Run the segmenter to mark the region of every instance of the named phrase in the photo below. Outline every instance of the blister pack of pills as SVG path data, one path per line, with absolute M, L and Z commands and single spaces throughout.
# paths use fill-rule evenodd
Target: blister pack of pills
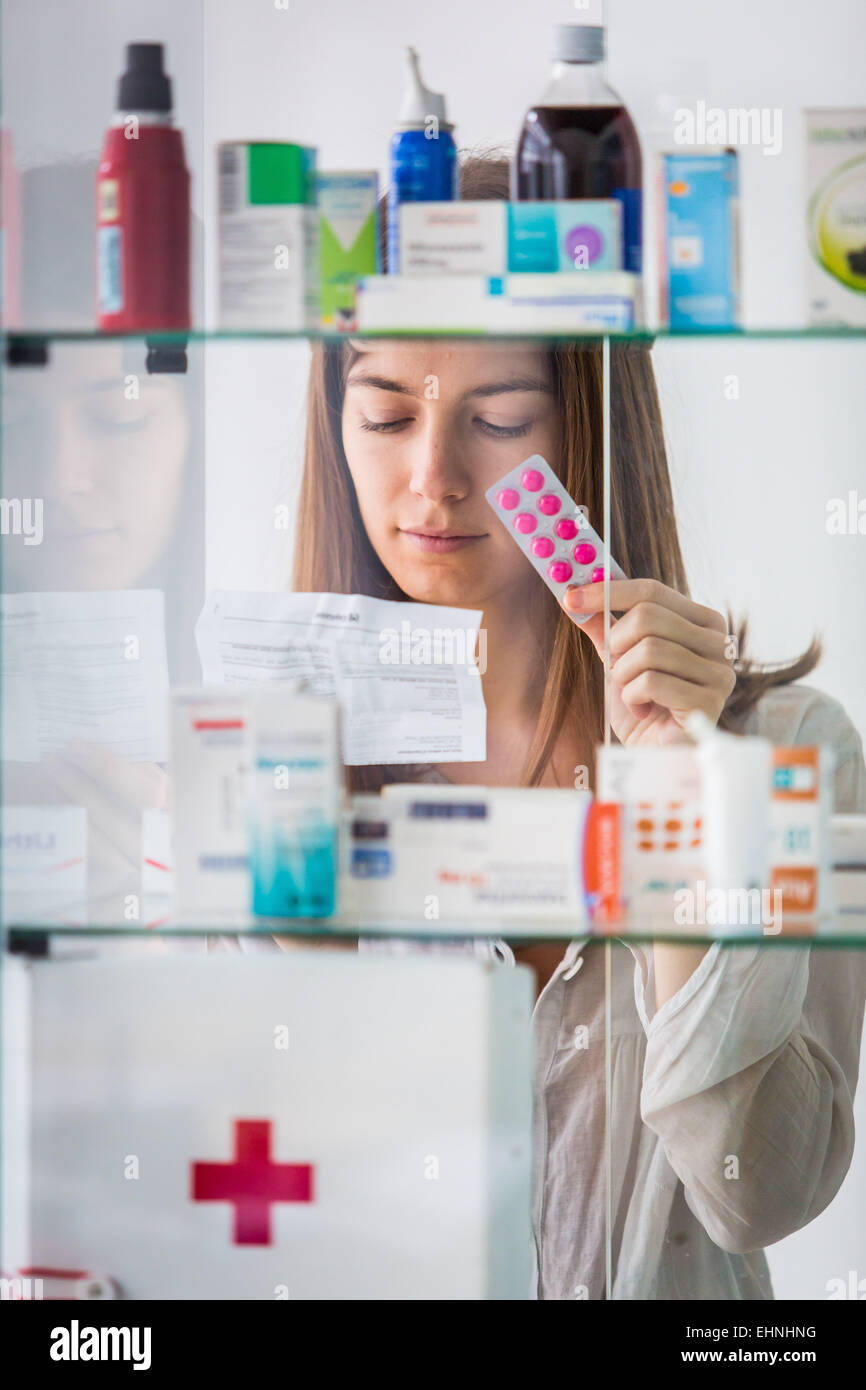
M 485 494 L 488 503 L 560 603 L 568 587 L 603 581 L 606 547 L 588 520 L 585 511 L 574 502 L 546 460 L 538 453 L 526 459 L 497 482 Z M 611 557 L 610 574 L 612 579 L 625 579 L 626 575 Z M 581 624 L 591 615 L 572 613 L 573 620 Z

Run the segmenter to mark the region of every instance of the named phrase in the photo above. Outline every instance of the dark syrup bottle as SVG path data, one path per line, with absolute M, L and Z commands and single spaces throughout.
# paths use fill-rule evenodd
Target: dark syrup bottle
M 559 25 L 554 30 L 553 77 L 541 100 L 528 111 L 520 136 L 512 172 L 512 198 L 517 201 L 537 201 L 617 198 L 623 205 L 623 269 L 639 274 L 641 270 L 642 219 L 642 173 L 640 147 L 634 124 L 620 99 L 604 80 L 604 30 L 599 26 Z

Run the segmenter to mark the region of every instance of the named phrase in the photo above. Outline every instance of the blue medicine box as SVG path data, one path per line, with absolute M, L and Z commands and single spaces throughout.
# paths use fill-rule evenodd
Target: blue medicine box
M 714 153 L 669 153 L 661 155 L 663 248 L 662 293 L 670 329 L 735 329 L 739 321 L 738 164 L 735 150 Z

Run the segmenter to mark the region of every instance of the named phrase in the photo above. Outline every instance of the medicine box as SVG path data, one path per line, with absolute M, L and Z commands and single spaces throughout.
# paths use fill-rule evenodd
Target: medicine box
M 530 935 L 545 921 L 567 921 L 577 926 L 613 918 L 618 898 L 618 808 L 601 806 L 588 792 L 564 789 L 460 787 L 411 783 L 386 785 L 382 796 L 354 799 L 347 864 L 347 900 L 361 917 L 388 925 L 438 930 L 447 922 L 457 936 L 465 929 L 513 921 Z
M 831 910 L 833 901 L 831 873 L 830 830 L 833 795 L 834 754 L 831 747 L 802 745 L 790 747 L 774 746 L 773 751 L 773 785 L 770 809 L 771 829 L 771 888 L 780 891 L 782 920 L 800 917 L 812 920 Z
M 621 270 L 623 265 L 622 205 L 617 199 L 522 202 L 508 204 L 508 272 L 547 273 L 593 270 L 598 271 Z
M 316 204 L 315 150 L 299 145 L 275 142 L 228 142 L 218 146 L 219 204 L 219 312 L 221 328 L 245 331 L 299 331 L 319 328 L 319 216 Z
M 345 331 L 356 328 L 355 291 L 360 276 L 376 273 L 379 268 L 378 177 L 375 171 L 351 171 L 347 172 L 319 172 L 316 177 L 320 240 L 321 308 L 322 327 Z
M 223 953 L 67 959 L 4 962 L 3 1094 L 8 1133 L 3 1156 L 3 1273 L 29 1270 L 45 1276 L 46 1297 L 94 1297 L 93 1286 L 115 1288 L 121 1299 L 517 1300 L 531 1297 L 532 1115 L 532 974 L 528 968 L 496 969 L 472 958 L 360 957 L 355 951 L 299 950 L 258 955 Z M 142 1181 L 119 1180 L 121 1155 L 141 1154 Z
M 571 272 L 490 276 L 465 274 L 372 276 L 358 282 L 358 330 L 368 332 L 396 333 L 406 331 L 418 333 L 474 332 L 479 333 L 539 332 L 617 332 L 630 330 L 634 324 L 638 277 L 626 272 L 586 270 L 579 274 Z
M 866 914 L 866 814 L 834 814 L 831 819 L 833 896 L 835 908 L 841 912 L 852 911 Z
M 281 689 L 259 691 L 252 704 L 251 767 L 249 779 L 249 845 L 253 911 L 256 916 L 294 918 L 330 916 L 336 908 L 339 821 L 342 792 L 342 772 L 337 701 Z
M 667 153 L 660 155 L 661 263 L 660 283 L 662 320 L 673 329 L 734 329 L 739 323 L 739 297 L 738 168 L 736 151 Z
M 509 273 L 545 273 L 616 270 L 622 269 L 622 204 L 616 199 L 514 202 L 490 200 L 401 204 L 400 210 L 401 270 L 406 275 L 474 274 L 500 276 Z
M 675 924 L 674 911 L 679 901 L 676 895 L 685 889 L 694 892 L 697 880 L 705 878 L 702 787 L 701 771 L 696 749 L 688 746 L 663 748 L 633 749 L 610 745 L 597 750 L 597 789 L 601 801 L 620 804 L 620 878 L 622 909 L 633 927 L 654 923 L 672 930 Z
M 506 271 L 508 223 L 506 203 L 495 200 L 425 202 L 406 202 L 399 205 L 401 269 L 406 276 L 456 274 L 501 275 Z
M 866 108 L 811 109 L 804 112 L 806 149 L 807 321 L 812 326 L 866 326 Z
M 219 687 L 199 687 L 172 691 L 170 718 L 170 762 L 175 911 L 179 918 L 201 922 L 211 914 L 245 914 L 249 908 L 249 879 L 246 821 L 246 784 L 250 755 L 250 699 L 246 692 Z

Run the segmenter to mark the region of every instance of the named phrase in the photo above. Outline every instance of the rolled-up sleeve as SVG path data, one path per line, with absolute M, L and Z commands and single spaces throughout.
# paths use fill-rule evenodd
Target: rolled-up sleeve
M 830 949 L 818 953 L 805 946 L 756 948 L 714 945 L 685 986 L 649 1021 L 641 1103 L 642 1119 L 659 1135 L 672 1167 L 684 1185 L 687 1202 L 712 1239 L 724 1249 L 742 1253 L 769 1245 L 805 1225 L 830 1204 L 850 1165 L 854 1141 L 853 1104 L 866 985 L 866 962 L 861 952 Z

